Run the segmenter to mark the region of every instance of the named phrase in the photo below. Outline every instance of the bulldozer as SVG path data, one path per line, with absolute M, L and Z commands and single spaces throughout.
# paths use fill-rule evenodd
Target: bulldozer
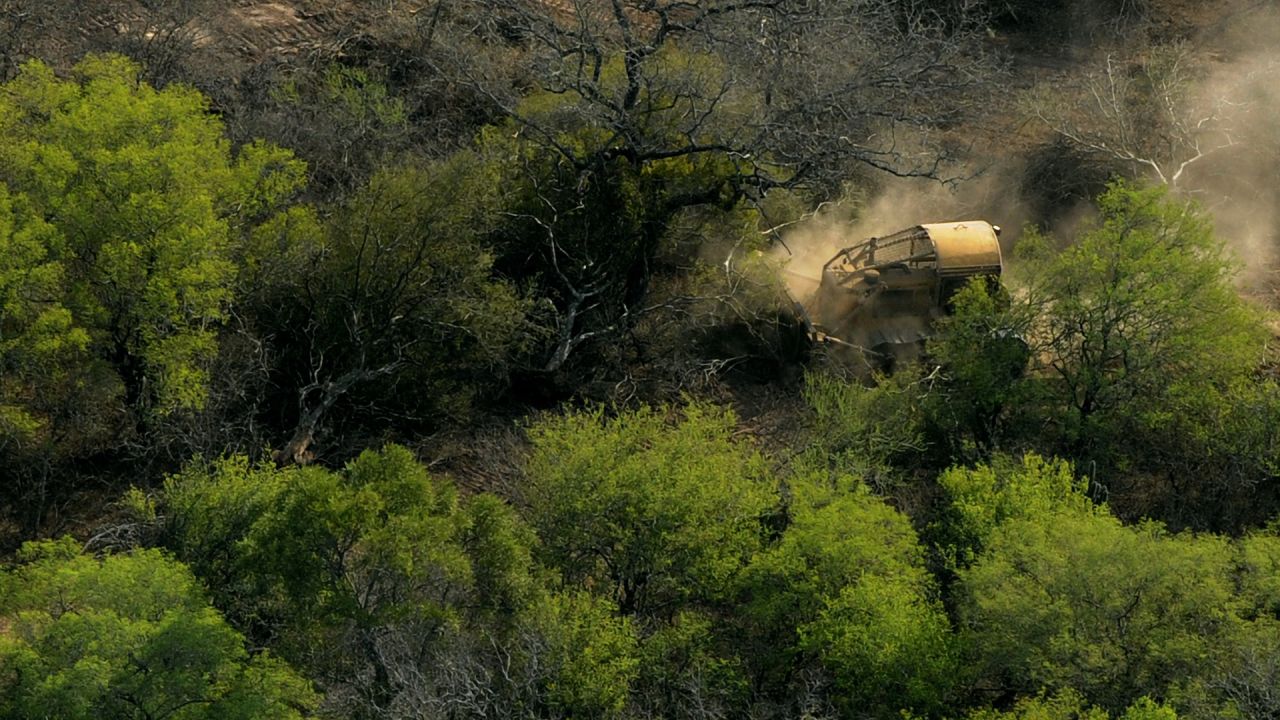
M 982 277 L 997 283 L 1003 267 L 999 238 L 1000 228 L 982 220 L 918 225 L 883 237 L 874 237 L 840 250 L 824 264 L 816 292 L 797 303 L 812 341 L 842 348 L 862 360 L 871 371 L 890 372 L 896 364 L 918 359 L 937 319 L 949 313 L 954 295 L 974 277 Z

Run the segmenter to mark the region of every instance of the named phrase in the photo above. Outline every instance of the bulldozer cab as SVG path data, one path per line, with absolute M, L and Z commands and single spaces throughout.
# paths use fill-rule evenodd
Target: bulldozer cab
M 975 276 L 998 278 L 1003 268 L 997 228 L 982 220 L 920 225 L 883 237 L 874 237 L 838 251 L 823 267 L 820 286 L 804 307 L 815 339 L 861 351 L 874 368 L 888 369 L 895 361 L 913 359 L 919 354 L 935 320 L 949 312 L 952 297 Z

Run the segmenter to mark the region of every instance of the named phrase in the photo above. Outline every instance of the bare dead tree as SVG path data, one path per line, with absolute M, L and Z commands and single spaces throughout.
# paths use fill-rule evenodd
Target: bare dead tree
M 1276 717 L 1280 712 L 1280 659 L 1274 644 L 1275 630 L 1271 625 L 1265 625 L 1250 633 L 1245 633 L 1241 641 L 1233 646 L 1221 669 L 1213 675 L 1209 683 L 1210 687 L 1231 703 L 1244 718 L 1257 719 Z
M 572 355 L 634 326 L 647 293 L 658 243 L 675 215 L 692 206 L 728 207 L 780 189 L 829 194 L 852 176 L 876 171 L 908 176 L 952 177 L 965 145 L 950 129 L 982 108 L 1000 63 L 983 49 L 983 5 L 963 2 L 945 13 L 898 0 L 840 2 L 789 0 L 551 0 L 452 1 L 436 5 L 431 66 L 438 76 L 472 89 L 508 121 L 511 138 L 524 156 L 533 200 L 518 212 L 524 227 L 509 231 L 505 248 L 511 264 L 532 270 L 554 308 L 551 342 L 540 365 L 544 371 L 560 370 Z M 635 223 L 615 222 L 625 201 L 641 205 Z M 640 201 L 619 199 L 633 186 L 645 195 Z M 511 54 L 519 57 L 520 76 L 509 75 Z
M 441 73 L 475 86 L 527 131 L 583 170 L 599 159 L 625 158 L 635 164 L 689 156 L 721 155 L 738 162 L 741 188 L 767 189 L 844 178 L 858 163 L 900 175 L 943 175 L 955 154 L 944 131 L 983 103 L 998 65 L 981 44 L 985 10 L 981 3 L 969 3 L 947 15 L 900 0 L 861 0 L 843 3 L 790 0 L 713 0 L 695 3 L 678 0 L 562 0 L 558 2 L 488 1 L 470 33 L 500 47 L 518 45 L 527 60 L 529 84 L 566 100 L 554 116 L 541 115 L 521 105 L 519 94 L 502 88 L 468 62 L 440 65 Z M 586 153 L 569 147 L 554 137 L 569 124 L 602 129 L 607 138 Z
M 357 328 L 350 338 L 357 345 L 354 359 L 345 371 L 339 370 L 336 375 L 326 366 L 323 350 L 313 345 L 313 363 L 310 367 L 310 381 L 298 390 L 298 419 L 290 439 L 273 457 L 279 465 L 293 464 L 307 465 L 315 458 L 311 448 L 322 420 L 339 400 L 355 387 L 393 374 L 402 366 L 404 356 L 412 342 L 394 344 L 392 354 L 381 362 L 370 358 L 366 348 L 359 347 L 362 343 L 361 332 Z
M 59 30 L 77 26 L 81 19 L 81 11 L 77 3 L 59 2 L 46 2 L 42 0 L 0 0 L 0 81 L 11 79 L 22 63 L 34 58 L 52 61 L 60 48 L 59 35 Z
M 218 62 L 211 59 L 217 50 L 214 29 L 218 24 L 216 16 L 224 6 L 212 0 L 138 0 L 125 3 L 101 3 L 84 10 L 85 21 L 81 27 L 85 37 L 79 52 L 117 52 L 129 56 L 142 66 L 144 80 L 160 87 L 175 81 L 190 82 L 208 79 L 216 74 L 215 67 L 225 75 L 227 71 L 225 60 Z
M 1216 154 L 1237 146 L 1240 137 L 1233 121 L 1242 106 L 1228 95 L 1199 92 L 1198 81 L 1203 73 L 1187 45 L 1179 44 L 1150 48 L 1145 56 L 1128 60 L 1108 54 L 1101 67 L 1084 75 L 1075 85 L 1065 88 L 1039 88 L 1026 103 L 1031 113 L 1054 132 L 1080 149 L 1126 163 L 1164 185 L 1179 187 L 1189 169 Z

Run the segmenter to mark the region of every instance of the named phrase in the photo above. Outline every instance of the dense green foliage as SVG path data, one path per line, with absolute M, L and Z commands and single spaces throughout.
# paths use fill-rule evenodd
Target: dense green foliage
M 286 664 L 262 652 L 250 657 L 243 638 L 212 608 L 189 569 L 157 550 L 140 550 L 99 560 L 82 554 L 72 538 L 24 545 L 17 566 L 0 577 L 0 620 L 6 628 L 0 639 L 0 715 L 6 717 L 119 718 L 298 718 L 315 705 L 315 696 L 308 683 Z
M 792 0 L 543 4 L 513 0 L 304 11 L 290 4 L 140 3 L 124 23 L 58 1 L 0 0 L 0 548 L 0 712 L 6 718 L 668 719 L 1258 720 L 1280 717 L 1280 397 L 1266 311 L 1240 293 L 1232 259 L 1204 209 L 1177 191 L 1105 175 L 1147 160 L 1066 137 L 1027 176 L 1079 170 L 1033 201 L 1037 221 L 1051 221 L 1064 198 L 1093 203 L 1060 235 L 1027 227 L 1007 256 L 1005 277 L 975 280 L 949 299 L 918 359 L 870 377 L 814 343 L 778 276 L 778 240 L 809 217 L 869 220 L 879 171 L 945 179 L 971 120 L 1026 110 L 993 101 L 1007 30 L 1077 20 L 1063 42 L 1155 32 L 1155 0 L 803 2 Z M 1170 140 L 1186 88 L 1148 84 L 1122 95 Z M 332 43 L 289 40 L 252 70 L 240 66 L 259 30 L 354 32 Z M 91 42 L 130 54 L 83 54 L 69 23 L 55 39 L 19 36 L 61 14 L 108 28 Z M 1154 65 L 1190 55 L 1161 46 L 1110 80 L 1155 83 Z M 243 58 L 210 64 L 227 27 L 245 25 Z
M 1026 693 L 1042 688 L 1078 690 L 1093 702 L 1117 711 L 1145 692 L 1166 698 L 1174 688 L 1206 670 L 1203 660 L 1230 629 L 1230 555 L 1224 540 L 1173 536 L 1154 526 L 1126 528 L 1113 518 L 1052 514 L 1028 520 L 1010 521 L 993 534 L 987 554 L 961 576 L 966 594 L 961 613 L 992 674 Z
M 86 412 L 112 412 L 98 409 L 120 394 L 130 412 L 162 414 L 202 406 L 206 392 L 205 362 L 217 350 L 211 325 L 223 317 L 235 272 L 231 259 L 238 232 L 249 222 L 268 213 L 303 182 L 304 167 L 286 151 L 264 145 L 247 145 L 233 156 L 219 122 L 207 112 L 207 101 L 196 92 L 176 87 L 157 92 L 139 81 L 137 67 L 119 57 L 88 58 L 75 68 L 75 80 L 60 80 L 45 66 L 33 62 L 5 86 L 0 112 L 4 197 L 6 261 L 13 264 L 6 274 L 31 285 L 9 289 L 10 302 L 26 297 L 28 306 L 13 308 L 22 342 L 12 348 L 18 362 L 33 353 L 70 362 L 42 364 L 41 371 L 69 379 L 48 388 L 92 393 L 76 402 Z M 28 425 L 50 420 L 38 407 L 26 412 Z M 66 337 L 56 348 L 42 338 L 52 331 Z
M 924 566 L 923 550 L 907 519 L 854 481 L 850 490 L 834 491 L 808 490 L 814 495 L 795 503 L 792 522 L 780 539 L 752 563 L 747 575 L 744 631 L 753 635 L 754 660 L 771 683 L 793 682 L 806 664 L 830 675 L 835 691 L 832 699 L 847 713 L 864 710 L 890 716 L 898 708 L 934 712 L 944 707 L 957 670 L 948 620 L 937 603 L 935 584 Z
M 281 357 L 273 377 L 299 407 L 287 453 L 300 459 L 335 402 L 346 408 L 376 405 L 377 410 L 423 424 L 431 416 L 465 416 L 475 398 L 503 385 L 516 354 L 528 348 L 535 334 L 526 319 L 530 303 L 509 283 L 492 276 L 493 257 L 481 240 L 500 204 L 489 186 L 496 178 L 475 156 L 465 152 L 447 163 L 382 169 L 322 224 L 309 209 L 298 208 L 257 229 L 243 268 L 244 307 Z
M 1095 479 L 1115 492 L 1127 516 L 1158 516 L 1174 523 L 1213 527 L 1250 512 L 1228 500 L 1274 475 L 1276 383 L 1257 372 L 1266 362 L 1267 330 L 1258 308 L 1240 297 L 1232 283 L 1234 266 L 1201 209 L 1161 188 L 1144 188 L 1117 181 L 1099 199 L 1099 221 L 1071 244 L 1056 250 L 1054 240 L 1033 232 L 1020 243 L 1012 298 L 976 284 L 957 296 L 956 313 L 942 322 L 943 332 L 930 343 L 942 377 L 920 412 L 903 416 L 925 424 L 931 447 L 955 459 L 980 460 L 999 450 L 1034 448 L 1047 455 L 1060 455 L 1095 470 Z M 1130 496 L 1139 496 L 1137 512 L 1129 510 Z
M 341 711 L 360 717 L 377 716 L 381 707 L 405 714 L 422 705 L 443 712 L 493 711 L 467 703 L 555 708 L 588 717 L 618 708 L 636 667 L 635 640 L 627 620 L 615 616 L 611 602 L 575 592 L 553 593 L 530 557 L 536 542 L 531 531 L 507 504 L 491 496 L 475 496 L 462 503 L 450 483 L 431 477 L 404 447 L 390 446 L 379 452 L 366 451 L 337 473 L 315 468 L 254 467 L 241 457 L 190 470 L 167 482 L 163 510 L 168 513 L 160 532 L 165 544 L 209 581 L 215 600 L 233 622 L 327 683 L 347 684 L 350 692 L 332 700 Z M 486 683 L 499 664 L 522 663 L 497 685 L 483 687 L 489 698 L 465 698 Z
M 256 466 L 241 457 L 194 466 L 170 479 L 155 505 L 136 497 L 131 502 L 153 538 L 195 571 L 232 624 L 317 681 L 325 693 L 324 714 L 352 717 L 412 716 L 421 711 L 506 717 L 531 712 L 557 717 L 703 716 L 744 713 L 820 713 L 843 717 L 937 716 L 959 711 L 977 717 L 1262 717 L 1271 710 L 1267 670 L 1280 648 L 1280 539 L 1265 531 L 1234 540 L 1207 534 L 1171 533 L 1155 520 L 1127 526 L 1089 497 L 1090 485 L 1066 462 L 1030 455 L 948 470 L 937 479 L 945 497 L 922 542 L 908 519 L 855 476 L 797 461 L 779 486 L 754 449 L 734 438 L 731 414 L 694 403 L 680 411 L 645 409 L 608 416 L 597 410 L 549 417 L 532 426 L 526 503 L 518 510 L 491 494 L 460 497 L 450 482 L 433 476 L 401 446 L 365 452 L 340 470 Z M 19 604 L 42 586 L 26 558 L 6 581 Z M 75 563 L 84 570 L 149 558 L 188 578 L 180 567 L 148 550 Z M 931 556 L 944 562 L 940 576 L 930 572 Z M 1001 712 L 981 708 L 1009 697 Z
M 569 581 L 597 587 L 616 600 L 623 612 L 647 614 L 722 597 L 737 572 L 759 547 L 763 515 L 770 509 L 772 490 L 761 457 L 731 442 L 732 415 L 692 405 L 679 425 L 670 429 L 659 412 L 648 410 L 607 422 L 598 413 L 575 415 L 537 427 L 532 437 L 536 450 L 530 461 L 529 502 L 531 519 L 546 540 L 543 547 L 549 564 L 559 569 Z
M 1101 223 L 1060 253 L 1046 253 L 1041 238 L 1027 238 L 1019 248 L 1029 259 L 1028 294 L 1038 313 L 1032 332 L 1035 347 L 1059 382 L 1053 393 L 1062 399 L 1064 440 L 1070 447 L 1105 456 L 1113 452 L 1107 443 L 1132 433 L 1161 432 L 1173 416 L 1196 413 L 1211 391 L 1223 391 L 1260 363 L 1263 329 L 1230 284 L 1230 264 L 1205 215 L 1181 202 L 1171 201 L 1163 188 L 1139 189 L 1116 183 L 1099 200 Z

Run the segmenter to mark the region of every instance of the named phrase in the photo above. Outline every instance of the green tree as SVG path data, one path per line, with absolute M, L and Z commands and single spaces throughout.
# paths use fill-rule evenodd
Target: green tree
M 219 349 L 218 334 L 232 300 L 239 244 L 248 228 L 273 214 L 303 182 L 305 167 L 286 151 L 256 142 L 233 152 L 203 95 L 177 84 L 158 91 L 141 80 L 139 67 L 119 56 L 87 56 L 62 80 L 40 62 L 31 61 L 0 88 L 0 439 L 0 458 L 27 525 L 38 523 L 49 499 L 66 490 L 69 463 L 106 452 L 150 453 L 160 432 L 208 407 L 211 365 Z
M 90 56 L 76 66 L 73 80 L 58 80 L 49 68 L 32 61 L 0 93 L 0 179 L 28 213 L 50 227 L 30 240 L 42 246 L 31 261 L 61 265 L 64 286 L 55 298 L 71 314 L 70 325 L 88 334 L 93 355 L 117 372 L 129 410 L 163 413 L 202 405 L 206 376 L 202 365 L 216 348 L 214 330 L 225 310 L 234 273 L 230 252 L 240 226 L 269 212 L 302 183 L 304 167 L 285 151 L 265 145 L 249 145 L 233 156 L 218 119 L 208 112 L 207 101 L 196 91 L 175 85 L 159 92 L 139 80 L 137 67 L 123 58 Z
M 1110 716 L 1105 710 L 1087 706 L 1083 697 L 1075 691 L 1065 690 L 1052 695 L 1020 699 L 1011 711 L 978 710 L 968 715 L 969 720 L 1107 720 Z M 1173 708 L 1142 697 L 1132 704 L 1119 716 L 1120 720 L 1177 720 L 1178 715 Z
M 1268 531 L 1233 541 L 1214 536 L 1170 535 L 1155 523 L 1122 527 L 1103 506 L 1093 505 L 1084 494 L 1085 482 L 1074 480 L 1067 464 L 1028 456 L 1020 469 L 1001 462 L 971 470 L 954 469 L 943 476 L 952 498 L 949 518 L 956 537 L 970 537 L 970 554 L 959 553 L 961 582 L 956 589 L 959 615 L 974 653 L 971 660 L 987 674 L 985 683 L 1016 694 L 1046 689 L 1053 699 L 1022 700 L 1017 711 L 1031 717 L 1085 717 L 1086 702 L 1101 705 L 1089 713 L 1117 712 L 1137 696 L 1159 697 L 1171 706 L 1137 702 L 1127 712 L 1172 712 L 1171 707 L 1187 717 L 1266 717 L 1277 708 L 1271 690 L 1277 677 L 1276 569 L 1280 568 L 1280 545 Z M 977 560 L 965 569 L 963 557 Z
M 1106 506 L 1097 506 L 1088 498 L 1089 481 L 1085 478 L 1078 478 L 1069 462 L 1055 459 L 1046 459 L 1030 452 L 1019 461 L 1000 455 L 990 463 L 968 468 L 951 468 L 939 476 L 938 483 L 948 494 L 948 503 L 930 529 L 940 550 L 953 566 L 967 566 L 977 558 L 1001 525 L 1014 520 L 1032 521 L 1058 513 L 1078 515 L 1106 515 Z
M 1254 375 L 1242 375 L 1196 394 L 1184 394 L 1171 406 L 1145 411 L 1142 432 L 1134 433 L 1123 457 L 1136 469 L 1154 471 L 1158 482 L 1137 482 L 1141 505 L 1126 500 L 1126 515 L 1147 514 L 1165 519 L 1171 526 L 1200 528 L 1232 533 L 1267 522 L 1277 512 L 1275 502 L 1259 502 L 1255 488 L 1276 478 L 1280 471 L 1276 461 L 1280 454 L 1280 428 L 1275 419 L 1280 416 L 1280 387 L 1274 380 Z
M 823 471 L 833 477 L 848 475 L 865 482 L 880 492 L 887 492 L 911 476 L 912 471 L 928 465 L 931 448 L 928 435 L 926 409 L 932 389 L 917 367 L 911 366 L 887 376 L 876 376 L 872 385 L 820 372 L 809 372 L 805 379 L 804 397 L 816 415 L 811 432 L 811 445 L 799 461 L 805 468 Z
M 678 613 L 667 623 L 649 630 L 639 647 L 639 671 L 632 685 L 630 717 L 666 717 L 696 720 L 703 718 L 743 716 L 749 709 L 750 689 L 744 660 L 728 648 L 722 616 L 712 610 L 685 610 Z
M 294 470 L 279 470 L 273 465 L 254 465 L 244 456 L 234 456 L 214 462 L 193 461 L 179 473 L 166 478 L 159 506 L 161 522 L 157 539 L 159 544 L 175 554 L 209 589 L 213 602 L 239 630 L 260 644 L 273 644 L 288 622 L 290 600 L 277 591 L 271 576 L 252 566 L 249 554 L 248 536 L 294 480 Z
M 528 602 L 531 536 L 505 504 L 483 496 L 462 508 L 452 484 L 431 477 L 404 447 L 390 446 L 379 452 L 367 451 L 338 472 L 317 468 L 255 467 L 238 458 L 188 470 L 166 483 L 166 542 L 213 586 L 218 604 L 237 611 L 232 618 L 249 627 L 260 621 L 279 634 L 263 637 L 306 666 L 341 676 L 351 664 L 372 667 L 385 687 L 391 683 L 373 641 L 377 629 L 398 625 L 421 628 L 423 641 L 460 618 L 463 608 L 519 608 Z M 340 655 L 319 648 L 344 637 L 355 644 Z
M 978 562 L 960 573 L 960 618 L 980 656 L 976 657 L 992 682 L 1015 692 L 1078 690 L 1087 701 L 1117 712 L 1138 696 L 1169 697 L 1173 690 L 1199 676 L 1212 650 L 1230 641 L 1234 625 L 1231 551 L 1226 541 L 1213 536 L 1171 535 L 1155 522 L 1128 528 L 1109 515 L 1056 511 L 1007 520 L 996 528 Z
M 1280 709 L 1274 690 L 1280 680 L 1280 585 L 1280 541 L 1273 528 L 1253 532 L 1232 542 L 1234 557 L 1233 577 L 1236 594 L 1230 608 L 1238 618 L 1201 659 L 1201 670 L 1193 677 L 1181 683 L 1172 698 L 1185 717 L 1221 717 L 1262 718 L 1274 716 Z
M 61 238 L 56 229 L 37 214 L 26 195 L 12 196 L 0 182 L 0 326 L 3 330 L 0 346 L 0 449 L 48 445 L 49 417 L 59 414 L 59 401 L 67 395 L 61 388 L 84 381 L 74 369 L 85 366 L 90 338 L 88 333 L 74 322 L 71 311 L 65 306 L 67 286 Z
M 1164 188 L 1142 189 L 1117 181 L 1099 199 L 1101 218 L 1098 226 L 1058 253 L 1050 252 L 1044 238 L 1025 238 L 1027 296 L 1038 316 L 1030 336 L 1033 357 L 1042 361 L 1063 413 L 1065 441 L 1075 459 L 1114 463 L 1123 452 L 1119 437 L 1131 446 L 1136 434 L 1159 427 L 1164 418 L 1181 413 L 1195 415 L 1201 404 L 1226 392 L 1231 383 L 1247 375 L 1261 359 L 1265 336 L 1257 314 L 1239 297 L 1231 283 L 1233 267 L 1204 213 L 1194 206 L 1172 198 Z
M 935 584 L 924 566 L 924 552 L 908 519 L 861 485 L 845 492 L 804 488 L 805 481 L 799 479 L 791 506 L 792 522 L 776 545 L 755 558 L 744 577 L 742 620 L 742 651 L 769 693 L 796 693 L 806 667 L 819 667 L 832 679 L 832 699 L 848 710 L 892 716 L 902 709 L 928 713 L 943 708 L 957 669 L 949 623 L 937 600 Z
M 194 577 L 185 567 L 155 550 L 140 550 L 99 560 L 80 553 L 77 542 L 69 539 L 25 544 L 17 565 L 0 576 L 0 666 L 0 716 L 13 717 L 180 719 L 215 718 L 300 718 L 315 706 L 317 698 L 308 683 L 282 662 L 264 653 L 250 656 L 241 637 L 209 605 Z
M 485 129 L 480 136 L 477 149 L 500 168 L 505 197 L 501 222 L 493 233 L 501 267 L 532 277 L 546 305 L 542 321 L 549 331 L 539 348 L 538 369 L 555 374 L 584 349 L 621 336 L 646 314 L 648 286 L 665 269 L 656 256 L 660 241 L 681 210 L 696 205 L 731 207 L 737 203 L 728 182 L 737 165 L 717 152 L 634 158 L 610 147 L 608 134 L 590 125 L 582 126 L 573 103 L 561 93 L 537 92 L 522 100 L 519 112 L 546 123 L 551 145 L 542 133 L 521 134 L 515 121 Z M 653 98 L 648 101 L 660 106 L 647 120 L 656 134 L 665 134 L 664 120 L 680 110 L 681 98 Z M 711 58 L 679 56 L 676 65 L 715 64 Z M 611 62 L 607 74 L 617 84 L 620 64 Z
M 727 411 L 693 403 L 682 409 L 682 420 L 669 423 L 666 411 L 645 408 L 608 419 L 600 409 L 545 420 L 530 428 L 534 449 L 529 464 L 528 504 L 531 522 L 539 532 L 543 557 L 572 585 L 587 585 L 616 600 L 622 613 L 669 616 L 687 604 L 725 597 L 736 575 L 760 544 L 763 515 L 777 500 L 763 459 L 752 449 L 732 440 L 733 416 Z
M 1026 305 L 1013 302 L 1004 288 L 992 285 L 985 277 L 972 281 L 952 298 L 953 313 L 935 323 L 936 335 L 928 342 L 928 356 L 942 368 L 943 378 L 936 392 L 930 395 L 926 408 L 929 420 L 937 429 L 953 460 L 969 453 L 987 454 L 1010 434 L 1020 429 L 1017 414 L 1030 400 L 1031 383 L 1023 382 L 1030 357 L 1024 338 L 1032 320 Z
M 611 718 L 620 716 L 628 705 L 631 687 L 640 669 L 638 643 L 631 621 L 618 615 L 612 601 L 583 591 L 572 591 L 562 594 L 551 594 L 528 614 L 524 622 L 543 649 L 525 655 L 531 666 L 545 665 L 548 671 L 536 680 L 545 696 L 545 706 L 558 716 L 569 718 Z
M 192 467 L 167 482 L 161 509 L 163 542 L 192 565 L 232 620 L 306 669 L 326 685 L 332 711 L 363 717 L 385 714 L 508 717 L 519 707 L 577 717 L 609 717 L 621 711 L 638 668 L 637 637 L 629 619 L 619 617 L 612 601 L 575 590 L 547 592 L 548 579 L 532 557 L 537 539 L 506 502 L 486 494 L 461 500 L 450 482 L 432 476 L 403 447 L 389 446 L 380 451 L 366 451 L 340 470 L 250 464 L 241 457 Z
M 1280 623 L 1272 616 L 1264 616 L 1240 624 L 1232 636 L 1217 645 L 1205 664 L 1200 676 L 1181 688 L 1176 698 L 1179 705 L 1187 707 L 1187 716 L 1259 718 L 1273 717 L 1280 709 L 1274 690 L 1280 680 Z
M 424 617 L 436 617 L 448 612 L 452 593 L 461 593 L 471 573 L 467 557 L 457 541 L 458 501 L 452 485 L 432 479 L 407 449 L 391 445 L 381 452 L 365 451 L 338 473 L 316 468 L 287 473 L 287 483 L 248 534 L 246 551 L 249 564 L 281 582 L 283 592 L 297 604 L 297 619 L 320 628 L 351 618 L 364 625 L 375 624 L 397 610 L 398 601 L 423 584 L 434 583 L 434 589 L 419 600 Z
M 296 66 L 270 71 L 268 89 L 252 109 L 238 118 L 245 125 L 238 132 L 271 139 L 275 143 L 291 149 L 307 161 L 309 172 L 308 194 L 328 199 L 345 199 L 368 181 L 386 160 L 407 150 L 418 133 L 426 134 L 436 129 L 409 123 L 411 111 L 423 112 L 421 108 L 408 108 L 403 96 L 398 96 L 389 89 L 384 76 L 369 65 L 362 67 L 334 64 L 326 66 Z M 385 15 L 379 20 L 389 22 Z
M 1240 594 L 1244 604 L 1242 611 L 1246 617 L 1274 617 L 1280 620 L 1280 538 L 1272 532 L 1253 532 L 1240 540 L 1236 547 L 1239 571 L 1238 578 Z
M 299 209 L 263 226 L 254 234 L 251 261 L 245 263 L 246 308 L 281 358 L 275 370 L 285 406 L 296 404 L 291 435 L 279 459 L 305 463 L 317 433 L 323 430 L 334 405 L 347 408 L 350 422 L 384 427 L 389 416 L 420 425 L 466 414 L 475 399 L 504 386 L 508 371 L 531 340 L 526 321 L 529 305 L 514 285 L 494 273 L 494 259 L 483 238 L 500 208 L 493 168 L 471 152 L 460 152 L 447 160 L 423 166 L 393 166 L 379 172 L 323 224 L 310 212 Z

